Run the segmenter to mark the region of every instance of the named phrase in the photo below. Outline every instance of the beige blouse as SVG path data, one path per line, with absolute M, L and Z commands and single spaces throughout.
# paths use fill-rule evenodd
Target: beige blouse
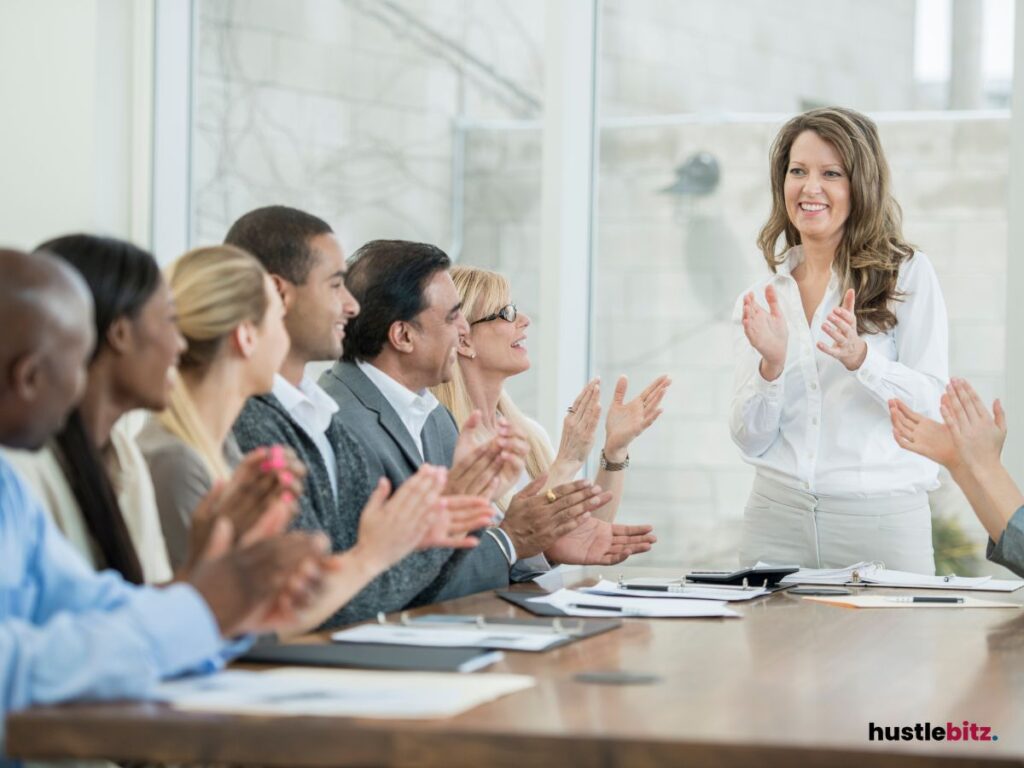
M 102 457 L 110 478 L 147 583 L 160 583 L 171 581 L 172 572 L 160 523 L 153 486 L 147 464 L 136 442 L 129 424 L 122 417 L 112 430 L 110 444 Z M 87 525 L 57 457 L 55 446 L 50 444 L 36 452 L 5 450 L 4 454 L 35 491 L 65 536 L 97 570 L 107 567 L 98 548 L 88 531 Z
M 180 567 L 187 560 L 189 537 L 193 513 L 213 486 L 213 481 L 205 463 L 196 450 L 170 431 L 153 414 L 139 432 L 136 443 L 147 463 L 151 477 L 164 538 L 172 567 Z M 226 465 L 233 470 L 240 463 L 243 457 L 233 436 L 229 435 L 222 449 Z

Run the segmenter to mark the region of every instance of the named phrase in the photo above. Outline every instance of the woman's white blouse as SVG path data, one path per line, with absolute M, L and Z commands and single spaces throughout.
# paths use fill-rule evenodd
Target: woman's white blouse
M 936 488 L 938 465 L 899 447 L 893 438 L 887 402 L 897 397 L 917 411 L 939 420 L 939 401 L 948 379 L 948 317 L 937 276 L 928 257 L 918 252 L 901 266 L 897 286 L 905 297 L 893 306 L 899 323 L 888 332 L 863 335 L 869 351 L 860 369 L 849 372 L 842 363 L 816 348 L 817 342 L 834 343 L 821 327 L 832 309 L 841 303 L 839 279 L 834 273 L 821 302 L 808 326 L 792 270 L 804 259 L 800 245 L 787 251 L 787 259 L 773 276 L 752 288 L 759 303 L 766 308 L 764 290 L 770 283 L 775 289 L 790 332 L 784 374 L 770 383 L 759 374 L 760 355 L 747 340 L 742 327 L 742 295 L 734 310 L 736 376 L 730 423 L 732 437 L 748 463 L 755 465 L 762 476 L 817 495 L 866 497 L 920 492 Z

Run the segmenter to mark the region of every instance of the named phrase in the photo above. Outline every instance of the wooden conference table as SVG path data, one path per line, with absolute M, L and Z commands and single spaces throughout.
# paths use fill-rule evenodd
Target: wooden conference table
M 250 717 L 181 713 L 153 703 L 85 704 L 29 710 L 8 720 L 8 752 L 23 758 L 104 758 L 153 762 L 277 766 L 586 766 L 823 766 L 1024 765 L 1024 611 L 1001 609 L 844 609 L 780 593 L 737 606 L 743 619 L 627 619 L 621 629 L 541 654 L 511 653 L 487 671 L 535 675 L 538 685 L 450 719 L 423 721 Z M 964 720 L 992 728 L 998 742 L 868 741 L 869 724 L 897 726 L 962 724 Z M 528 614 L 486 592 L 422 611 L 517 616 Z M 639 685 L 601 685 L 573 680 L 579 672 L 617 670 L 658 675 L 658 683 Z M 603 575 L 678 575 L 665 570 L 611 568 L 580 571 L 573 584 Z M 1023 603 L 1024 590 L 1011 594 L 975 593 L 979 597 Z

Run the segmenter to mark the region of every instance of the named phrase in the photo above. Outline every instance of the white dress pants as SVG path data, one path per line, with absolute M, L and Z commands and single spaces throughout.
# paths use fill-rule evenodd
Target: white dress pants
M 863 561 L 882 561 L 886 568 L 930 575 L 935 572 L 930 509 L 926 493 L 867 498 L 839 497 L 824 497 L 791 488 L 757 475 L 745 510 L 740 555 L 741 565 L 746 566 L 761 561 L 776 564 L 796 564 L 810 568 L 839 568 Z

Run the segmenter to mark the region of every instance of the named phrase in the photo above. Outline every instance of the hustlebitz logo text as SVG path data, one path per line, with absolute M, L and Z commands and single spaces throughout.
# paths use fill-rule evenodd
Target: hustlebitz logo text
M 943 725 L 933 725 L 929 722 L 895 726 L 881 725 L 871 722 L 868 727 L 868 741 L 931 741 L 964 742 L 970 741 L 991 742 L 998 741 L 998 735 L 992 733 L 992 727 L 965 720 L 960 723 L 947 722 Z

